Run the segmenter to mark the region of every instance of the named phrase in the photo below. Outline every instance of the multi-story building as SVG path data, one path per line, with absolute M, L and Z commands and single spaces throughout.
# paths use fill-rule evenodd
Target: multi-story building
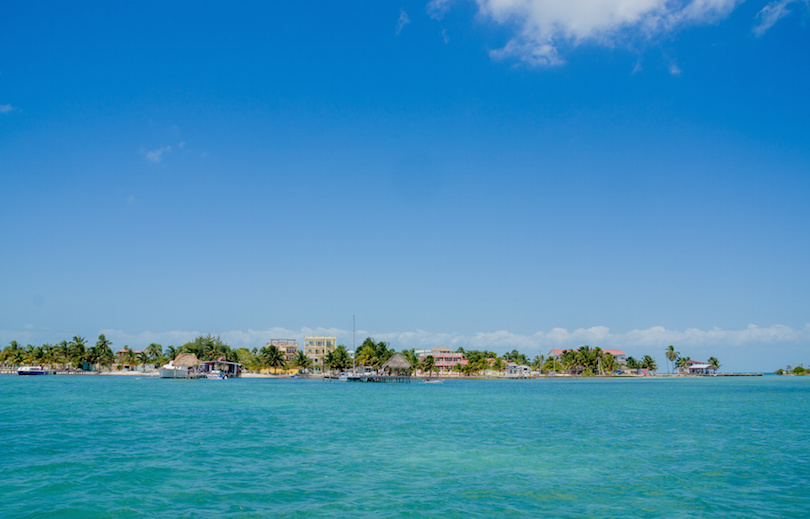
M 285 356 L 285 361 L 289 363 L 293 362 L 297 356 L 298 350 L 297 340 L 293 339 L 272 339 L 265 345 L 270 346 L 276 346 Z
M 336 337 L 332 336 L 308 336 L 304 338 L 304 352 L 306 356 L 312 360 L 314 369 L 322 371 L 324 359 L 328 353 L 336 351 Z
M 430 353 L 419 353 L 420 362 L 424 362 L 425 358 L 429 355 L 433 356 L 435 363 L 435 369 L 439 372 L 450 372 L 458 364 L 464 365 L 468 363 L 463 358 L 463 354 L 454 352 L 448 347 L 440 347 L 442 346 L 431 349 Z

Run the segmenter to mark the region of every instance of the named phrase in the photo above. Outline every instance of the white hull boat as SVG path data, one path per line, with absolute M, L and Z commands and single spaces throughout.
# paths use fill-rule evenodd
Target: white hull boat
M 159 369 L 160 378 L 190 378 L 190 372 L 188 367 L 174 366 L 173 361 L 171 361 L 167 364 L 166 364 Z
M 218 380 L 225 380 L 228 378 L 227 374 L 223 372 L 220 370 L 213 370 L 205 374 L 207 379 Z
M 17 371 L 18 375 L 24 375 L 28 376 L 35 375 L 46 375 L 48 372 L 44 367 L 40 366 L 22 366 Z

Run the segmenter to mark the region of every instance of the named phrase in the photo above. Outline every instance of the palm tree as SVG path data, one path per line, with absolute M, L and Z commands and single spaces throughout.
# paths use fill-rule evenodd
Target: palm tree
M 603 368 L 605 372 L 610 373 L 616 370 L 616 359 L 612 354 L 608 353 L 604 353 L 602 357 L 601 363 Z
M 107 339 L 104 334 L 100 334 L 97 343 L 92 349 L 93 362 L 97 364 L 106 362 L 113 358 L 114 358 L 111 348 L 112 342 Z
M 682 370 L 687 367 L 688 367 L 691 360 L 691 358 L 689 357 L 679 357 L 676 361 L 676 368 L 678 368 Z
M 152 358 L 149 354 L 149 353 L 145 351 L 141 351 L 137 356 L 138 361 L 140 365 L 144 366 L 144 370 L 147 365 L 152 364 Z
M 674 363 L 679 356 L 679 352 L 675 351 L 674 345 L 669 345 L 665 351 L 665 355 L 668 361 L 668 367 L 667 365 L 668 374 L 670 373 L 669 362 L 672 362 L 674 367 Z
M 72 341 L 69 344 L 69 357 L 70 361 L 77 369 L 85 364 L 84 363 L 87 359 L 86 339 L 78 335 L 73 337 Z
M 130 369 L 136 366 L 138 361 L 137 354 L 126 345 L 125 344 L 123 351 L 124 352 L 121 358 L 121 363 L 130 367 Z
M 382 341 L 377 342 L 372 338 L 366 338 L 365 340 L 357 350 L 356 355 L 357 363 L 363 366 L 371 366 L 379 369 L 395 352 L 388 349 L 389 344 Z
M 421 363 L 418 356 L 415 353 L 415 349 L 408 349 L 410 350 L 405 350 L 400 353 L 409 361 L 409 362 L 414 368 L 416 370 L 420 369 L 420 365 Z
M 283 352 L 280 351 L 276 345 L 270 345 L 262 348 L 260 352 L 259 357 L 263 365 L 273 369 L 275 373 L 279 368 L 283 368 L 285 364 L 285 356 Z
M 151 357 L 156 358 L 160 357 L 163 353 L 163 349 L 161 345 L 155 343 L 151 343 L 145 350 Z
M 707 362 L 715 372 L 715 374 L 721 365 L 718 360 L 714 357 L 710 357 L 707 361 Z
M 3 350 L 3 363 L 4 365 L 8 363 L 15 367 L 21 363 L 17 360 L 21 355 L 23 350 L 19 344 L 16 340 L 12 340 L 9 344 L 9 346 Z
M 62 340 L 55 346 L 57 350 L 57 357 L 61 365 L 61 369 L 65 369 L 70 357 L 70 346 L 67 340 Z
M 506 364 L 508 364 L 501 358 L 496 356 L 495 360 L 492 365 L 492 369 L 500 376 L 501 372 L 506 368 Z
M 431 378 L 432 372 L 435 368 L 435 360 L 432 355 L 428 355 L 424 360 L 422 364 L 423 364 L 423 370 L 426 370 L 428 374 L 428 378 Z
M 653 358 L 649 355 L 645 355 L 642 360 L 641 363 L 642 368 L 652 372 L 655 372 L 658 368 L 657 364 Z
M 346 349 L 344 345 L 338 345 L 333 354 L 333 366 L 340 370 L 348 368 L 352 363 L 351 357 Z
M 293 363 L 300 371 L 305 371 L 311 368 L 313 364 L 313 360 L 306 356 L 306 354 L 302 351 L 298 351 Z

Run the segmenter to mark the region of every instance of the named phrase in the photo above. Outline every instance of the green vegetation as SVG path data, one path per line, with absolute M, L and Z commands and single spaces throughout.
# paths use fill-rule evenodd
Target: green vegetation
M 392 349 L 388 348 L 389 344 L 382 341 L 377 342 L 372 338 L 367 338 L 356 351 L 355 357 L 357 365 L 371 367 L 378 369 L 396 352 Z
M 346 369 L 352 365 L 352 360 L 344 345 L 338 345 L 334 352 L 331 352 L 327 354 L 324 360 L 324 366 L 329 369 L 340 371 Z
M 431 377 L 433 372 L 435 369 L 435 358 L 431 355 L 427 355 L 424 360 L 422 370 L 428 373 L 428 377 Z
M 679 352 L 676 351 L 673 345 L 669 345 L 666 350 L 665 355 L 668 362 L 667 372 L 670 373 L 669 363 L 673 363 L 673 368 L 675 362 L 679 357 Z
M 154 342 L 138 353 L 125 344 L 117 353 L 112 350 L 113 344 L 102 333 L 93 346 L 88 346 L 88 340 L 78 335 L 53 345 L 22 346 L 16 341 L 11 341 L 8 346 L 0 351 L 0 368 L 14 368 L 24 365 L 41 365 L 54 369 L 103 370 L 134 368 L 138 366 L 159 366 L 168 362 L 181 353 L 192 353 L 203 362 L 223 358 L 230 362 L 239 362 L 248 371 L 268 369 L 275 373 L 292 368 L 305 372 L 313 368 L 313 361 L 300 350 L 292 361 L 287 361 L 286 352 L 273 345 L 250 349 L 242 347 L 233 349 L 218 336 L 202 335 L 178 347 L 171 345 L 164 347 Z M 452 372 L 468 376 L 481 376 L 501 373 L 509 363 L 529 366 L 534 372 L 588 376 L 617 374 L 627 370 L 639 370 L 658 371 L 658 366 L 654 358 L 647 354 L 639 360 L 629 356 L 625 365 L 620 364 L 615 357 L 599 348 L 585 345 L 575 349 L 568 349 L 558 356 L 537 355 L 530 361 L 528 356 L 514 349 L 501 355 L 489 350 L 457 349 L 465 361 L 452 367 Z M 339 371 L 353 366 L 379 369 L 395 352 L 388 343 L 368 337 L 357 349 L 354 363 L 345 346 L 341 345 L 324 357 L 324 368 Z M 430 354 L 422 361 L 412 348 L 401 352 L 414 368 L 431 375 L 437 371 L 435 359 Z M 681 357 L 671 344 L 665 351 L 667 362 L 678 368 L 688 366 L 689 357 Z M 793 369 L 789 365 L 787 370 L 779 370 L 787 374 L 810 374 L 801 365 Z M 712 356 L 707 362 L 716 370 L 720 367 L 719 361 Z
M 780 375 L 810 375 L 810 369 L 803 368 L 803 364 L 793 367 L 789 365 L 784 369 L 779 369 L 775 371 L 775 374 Z

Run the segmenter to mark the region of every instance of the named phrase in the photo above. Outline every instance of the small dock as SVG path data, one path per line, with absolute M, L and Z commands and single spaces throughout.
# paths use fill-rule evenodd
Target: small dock
M 356 375 L 349 375 L 347 379 L 348 382 L 361 382 L 384 383 L 410 383 L 410 376 L 404 375 L 390 375 L 368 374 L 358 374 Z

